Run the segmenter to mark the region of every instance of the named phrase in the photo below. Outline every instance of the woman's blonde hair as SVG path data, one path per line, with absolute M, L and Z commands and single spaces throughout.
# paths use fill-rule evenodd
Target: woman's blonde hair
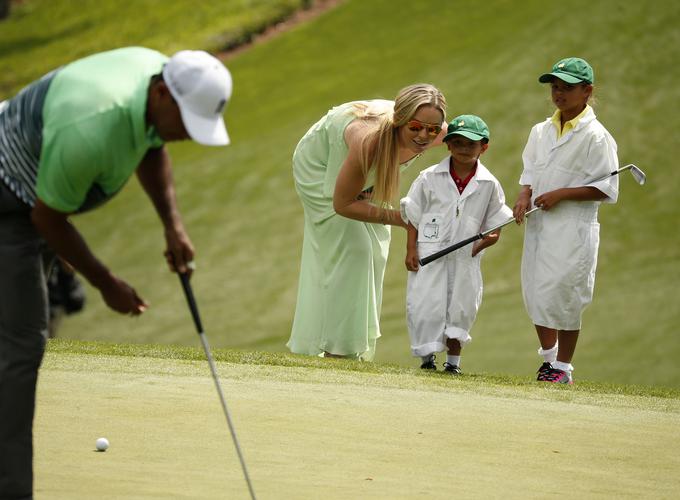
M 446 115 L 446 102 L 442 93 L 435 86 L 420 83 L 408 86 L 402 89 L 395 98 L 394 107 L 391 113 L 379 112 L 364 106 L 355 106 L 355 116 L 368 122 L 375 121 L 376 125 L 367 133 L 362 142 L 362 165 L 365 176 L 373 165 L 375 169 L 375 173 L 372 197 L 373 202 L 380 208 L 387 208 L 392 200 L 398 195 L 400 176 L 398 146 L 398 136 L 399 128 L 411 120 L 419 108 L 423 106 L 433 106 L 442 113 L 442 120 Z

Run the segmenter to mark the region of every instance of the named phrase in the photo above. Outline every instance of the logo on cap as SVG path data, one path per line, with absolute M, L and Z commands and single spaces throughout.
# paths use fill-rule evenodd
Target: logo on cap
M 217 107 L 215 111 L 215 114 L 221 115 L 223 111 L 226 104 L 226 99 L 221 99 L 219 102 Z

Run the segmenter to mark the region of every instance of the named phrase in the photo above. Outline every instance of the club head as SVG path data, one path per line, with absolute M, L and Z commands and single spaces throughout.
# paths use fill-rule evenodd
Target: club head
M 631 165 L 630 171 L 636 181 L 639 185 L 644 185 L 646 181 L 646 176 L 644 172 L 636 166 L 635 165 Z

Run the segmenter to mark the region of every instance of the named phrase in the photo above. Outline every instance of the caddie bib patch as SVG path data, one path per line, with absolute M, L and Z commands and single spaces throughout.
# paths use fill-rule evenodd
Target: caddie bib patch
M 423 221 L 421 223 L 421 231 L 422 240 L 427 241 L 438 241 L 440 237 L 441 225 L 441 216 L 433 214 L 427 214 L 423 217 Z

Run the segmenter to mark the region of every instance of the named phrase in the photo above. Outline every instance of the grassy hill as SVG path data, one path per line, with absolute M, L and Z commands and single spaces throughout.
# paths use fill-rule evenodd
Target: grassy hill
M 108 0 L 101 2 L 94 0 L 20 0 L 11 2 L 11 16 L 0 24 L 0 56 L 3 72 L 0 82 L 0 97 L 13 94 L 29 81 L 42 75 L 46 70 L 94 52 L 129 45 L 143 45 L 170 53 L 190 47 L 199 47 L 206 50 L 217 51 L 249 38 L 269 25 L 287 16 L 308 2 L 304 0 L 253 0 L 246 2 L 235 0 L 224 0 L 220 2 L 193 2 L 189 0 L 160 1 L 156 0 Z
M 680 387 L 680 343 L 675 336 L 680 317 L 675 287 L 680 277 L 680 250 L 676 227 L 680 178 L 673 163 L 680 152 L 674 133 L 680 125 L 677 112 L 680 45 L 680 4 L 669 0 L 635 2 L 574 0 L 567 5 L 552 2 L 492 0 L 485 3 L 466 1 L 408 2 L 404 0 L 348 0 L 326 14 L 228 60 L 234 79 L 234 96 L 225 115 L 233 145 L 213 150 L 192 144 L 171 145 L 180 204 L 198 252 L 198 271 L 193 281 L 206 329 L 213 345 L 247 350 L 284 351 L 294 311 L 302 231 L 302 211 L 293 189 L 290 159 L 297 140 L 331 105 L 361 98 L 392 98 L 404 85 L 425 80 L 439 86 L 448 98 L 449 118 L 462 113 L 477 113 L 489 123 L 493 140 L 484 161 L 502 182 L 510 205 L 517 195 L 522 149 L 531 126 L 553 112 L 548 93 L 535 79 L 558 58 L 576 55 L 589 59 L 596 72 L 597 115 L 617 140 L 621 164 L 634 162 L 648 173 L 648 184 L 642 188 L 623 177 L 619 204 L 601 208 L 601 245 L 594 303 L 586 313 L 575 361 L 577 379 Z M 137 3 L 107 0 L 87 4 L 72 16 L 62 10 L 71 3 L 26 0 L 0 28 L 1 97 L 49 68 L 82 54 L 119 45 L 141 44 L 169 52 L 186 47 L 216 49 L 215 36 L 240 19 L 230 10 L 191 2 Z M 85 312 L 66 321 L 60 335 L 74 339 L 151 343 L 195 344 L 193 329 L 176 277 L 167 273 L 162 257 L 162 235 L 156 217 L 135 180 L 112 203 L 75 221 L 99 256 L 153 304 L 142 318 L 133 320 L 108 312 L 93 289 Z M 463 369 L 467 372 L 530 375 L 538 364 L 535 335 L 522 303 L 519 281 L 522 229 L 509 226 L 484 259 L 485 295 L 470 347 L 464 353 Z M 378 345 L 377 361 L 411 365 L 404 315 L 404 236 L 396 230 L 386 277 L 382 320 L 383 336 Z M 445 151 L 429 152 L 403 179 L 404 191 L 420 169 L 439 160 Z M 249 13 L 272 2 L 232 2 Z

